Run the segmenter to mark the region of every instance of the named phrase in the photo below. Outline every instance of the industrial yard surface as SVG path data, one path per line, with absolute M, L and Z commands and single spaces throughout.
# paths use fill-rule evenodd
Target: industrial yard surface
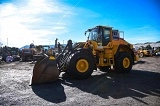
M 148 57 L 140 58 L 139 62 L 134 65 L 131 72 L 126 74 L 119 74 L 115 72 L 111 71 L 106 73 L 99 71 L 94 71 L 92 75 L 89 79 L 83 80 L 77 80 L 69 78 L 68 76 L 62 73 L 57 81 L 52 83 L 42 84 L 33 86 L 29 86 L 30 78 L 31 78 L 34 65 L 28 62 L 13 62 L 8 64 L 2 62 L 0 65 L 0 105 L 20 105 L 24 106 L 37 105 L 41 105 L 48 106 L 46 105 L 75 106 L 83 106 L 88 105 L 92 106 L 105 105 L 113 105 L 111 106 L 117 105 L 124 106 L 135 105 L 142 106 L 146 105 L 155 106 L 160 106 L 160 57 Z

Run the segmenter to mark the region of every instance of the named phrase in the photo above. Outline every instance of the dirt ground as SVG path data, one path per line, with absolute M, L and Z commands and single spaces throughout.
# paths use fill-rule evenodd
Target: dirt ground
M 89 79 L 83 80 L 77 80 L 71 79 L 66 76 L 62 77 L 61 75 L 57 81 L 52 83 L 42 84 L 34 86 L 29 86 L 30 79 L 31 77 L 34 64 L 30 64 L 29 62 L 15 62 L 7 64 L 5 63 L 0 64 L 0 105 L 24 105 L 22 106 L 31 105 L 57 105 L 64 106 L 62 105 L 69 106 L 83 106 L 88 105 L 86 106 L 110 105 L 115 106 L 113 105 L 127 106 L 131 105 L 142 106 L 146 105 L 153 106 L 160 106 L 160 57 L 145 57 L 140 59 L 140 61 L 134 65 L 132 71 L 126 74 L 119 74 L 115 72 L 111 71 L 106 73 L 99 71 L 94 71 L 92 75 Z

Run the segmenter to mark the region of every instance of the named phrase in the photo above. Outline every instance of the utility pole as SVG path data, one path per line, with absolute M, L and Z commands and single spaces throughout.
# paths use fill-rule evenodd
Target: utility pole
M 8 45 L 8 37 L 7 39 L 7 47 Z

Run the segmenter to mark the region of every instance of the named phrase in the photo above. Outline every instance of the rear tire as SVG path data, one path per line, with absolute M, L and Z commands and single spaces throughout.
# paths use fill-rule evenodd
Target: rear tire
M 118 58 L 116 58 L 117 60 L 115 62 L 115 67 L 116 71 L 118 71 L 120 73 L 127 73 L 131 71 L 133 62 L 132 58 L 130 54 L 126 52 L 123 52 L 119 53 Z
M 67 66 L 66 66 L 66 63 L 64 63 L 64 61 L 67 61 L 62 58 L 65 58 L 65 56 L 62 55 L 60 52 L 59 56 L 56 58 L 57 66 L 59 71 L 67 72 Z M 63 59 L 63 60 L 62 59 Z
M 67 71 L 70 76 L 76 79 L 85 79 L 89 77 L 90 77 L 93 72 L 94 68 L 94 60 L 92 59 L 92 55 L 91 57 L 89 53 L 76 52 L 78 53 L 76 53 L 73 55 L 71 55 L 71 57 L 69 61 L 68 71 L 67 69 Z

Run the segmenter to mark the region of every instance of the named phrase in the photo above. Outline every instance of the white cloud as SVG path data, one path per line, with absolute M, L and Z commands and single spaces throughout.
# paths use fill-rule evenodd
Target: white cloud
M 0 16 L 3 17 L 13 15 L 15 14 L 17 10 L 16 6 L 12 4 L 7 4 L 9 5 L 3 5 L 5 6 L 1 5 L 1 12 Z
M 59 27 L 53 27 L 53 29 L 65 29 L 66 27 L 61 26 Z
M 55 39 L 58 38 L 61 43 L 65 40 L 67 42 L 68 38 L 76 41 L 81 41 L 85 39 L 86 41 L 86 38 L 78 37 L 79 36 L 83 36 L 84 31 L 88 28 L 88 25 L 90 28 L 89 22 L 94 25 L 93 20 L 92 23 L 89 21 L 96 19 L 101 16 L 100 15 L 100 14 L 88 9 L 76 6 L 81 2 L 74 2 L 76 3 L 72 5 L 70 4 L 64 4 L 58 0 L 22 0 L 18 2 L 14 2 L 2 4 L 0 4 L 1 11 L 0 16 L 0 42 L 1 42 L 5 45 L 7 44 L 6 40 L 8 37 L 8 42 L 9 46 L 21 47 L 25 45 L 29 45 L 34 39 L 34 41 L 36 45 L 42 44 L 48 44 L 49 40 L 53 45 Z
M 58 17 L 62 17 L 69 8 L 69 7 L 66 6 L 58 3 L 58 2 L 55 1 L 49 2 L 46 0 L 29 0 L 26 4 L 22 3 L 17 4 L 11 3 L 0 4 L 1 11 L 0 16 L 0 43 L 1 41 L 4 45 L 8 44 L 6 42 L 7 37 L 9 46 L 13 46 L 20 47 L 24 45 L 29 44 L 34 40 L 38 43 L 40 44 L 39 40 L 40 41 L 44 41 L 45 43 L 45 38 L 48 43 L 47 36 L 48 35 L 53 35 L 53 39 L 59 34 L 57 30 L 63 29 L 64 30 L 66 28 L 65 23 L 57 23 L 60 18 Z M 62 30 L 61 33 L 63 32 Z

